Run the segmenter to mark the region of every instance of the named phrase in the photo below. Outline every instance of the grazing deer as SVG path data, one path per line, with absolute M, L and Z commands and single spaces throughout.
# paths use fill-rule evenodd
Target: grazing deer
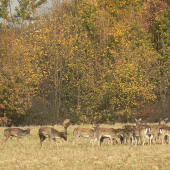
M 73 142 L 74 145 L 79 137 L 90 138 L 90 145 L 91 143 L 93 147 L 94 143 L 93 141 L 94 135 L 94 130 L 89 128 L 85 128 L 77 127 L 79 128 L 75 128 L 73 132 L 73 134 L 75 137 L 74 141 Z
M 70 125 L 71 125 L 70 121 L 66 120 L 68 121 L 64 121 L 63 124 L 65 131 L 66 132 L 60 132 L 53 128 L 49 127 L 41 127 L 39 130 L 39 135 L 41 147 L 43 147 L 43 145 L 42 145 L 44 140 L 47 138 L 49 138 L 50 144 L 50 148 L 51 146 L 51 139 L 52 139 L 56 142 L 57 148 L 58 146 L 56 140 L 56 139 L 63 138 L 66 142 L 67 140 L 67 130 Z
M 117 134 L 117 130 L 113 128 L 103 128 L 99 127 L 99 125 L 95 126 L 93 126 L 94 130 L 94 132 L 96 135 L 97 141 L 98 139 L 99 143 L 100 147 L 102 143 L 105 138 L 109 138 L 111 142 L 111 146 L 113 143 L 113 139 L 117 139 L 118 138 Z
M 30 134 L 30 129 L 29 128 L 25 130 L 18 128 L 10 128 L 6 129 L 3 131 L 4 135 L 4 136 L 7 137 L 2 140 L 2 144 L 5 140 L 5 144 L 9 138 L 13 136 L 16 137 L 17 137 L 19 143 L 20 143 L 20 139 L 21 137 L 26 135 L 29 134 Z
M 159 125 L 166 125 L 167 123 L 168 118 L 164 119 L 160 118 L 159 123 Z
M 159 130 L 161 141 L 162 145 L 163 143 L 163 139 L 164 141 L 165 136 L 168 136 L 170 140 L 170 127 L 166 126 L 167 127 L 161 127 Z M 169 141 L 168 139 L 168 143 L 169 145 Z

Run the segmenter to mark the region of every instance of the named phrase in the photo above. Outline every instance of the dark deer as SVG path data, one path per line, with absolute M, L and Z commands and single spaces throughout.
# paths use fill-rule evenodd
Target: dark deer
M 63 124 L 65 131 L 66 132 L 60 132 L 55 129 L 51 127 L 41 127 L 39 130 L 39 135 L 41 146 L 42 148 L 43 144 L 42 146 L 43 141 L 47 138 L 49 138 L 50 144 L 50 148 L 51 146 L 51 139 L 52 139 L 56 142 L 57 148 L 58 146 L 56 140 L 57 139 L 63 138 L 66 142 L 67 140 L 67 129 L 71 124 L 69 119 L 66 119 L 63 123 Z
M 25 130 L 18 128 L 7 128 L 9 129 L 5 129 L 3 132 L 5 137 L 2 141 L 2 144 L 4 140 L 5 142 L 6 144 L 6 142 L 9 138 L 13 136 L 16 137 L 17 137 L 19 143 L 20 143 L 20 139 L 21 137 L 26 135 L 29 134 L 30 134 L 30 129 L 29 128 Z

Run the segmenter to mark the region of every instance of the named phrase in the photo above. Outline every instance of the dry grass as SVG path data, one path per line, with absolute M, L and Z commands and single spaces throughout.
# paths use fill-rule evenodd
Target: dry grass
M 161 169 L 170 169 L 170 145 L 164 144 L 163 146 L 160 144 L 149 146 L 148 145 L 142 146 L 135 146 L 116 144 L 112 146 L 108 145 L 105 141 L 101 148 L 96 145 L 94 147 L 90 146 L 89 139 L 82 138 L 78 139 L 77 144 L 73 146 L 72 142 L 74 138 L 72 133 L 74 128 L 78 126 L 70 126 L 67 132 L 71 134 L 68 137 L 68 141 L 64 143 L 64 140 L 58 140 L 59 146 L 60 147 L 56 147 L 54 142 L 52 142 L 52 148 L 49 147 L 49 140 L 45 140 L 43 149 L 40 148 L 40 143 L 38 135 L 38 129 L 41 128 L 37 126 L 32 128 L 31 135 L 27 135 L 21 139 L 21 144 L 19 145 L 16 138 L 9 139 L 5 148 L 5 144 L 1 145 L 0 158 L 0 169 L 9 170 L 28 170 L 26 169 L 35 170 L 33 169 L 52 170 L 98 170 L 103 169 L 107 170 L 112 169 L 140 170 Z M 104 125 L 107 127 L 112 127 L 119 128 L 123 126 L 123 124 L 117 124 L 112 126 L 110 125 Z M 65 129 L 61 126 L 55 126 L 56 130 L 62 131 Z M 92 127 L 89 125 L 81 125 L 84 127 Z M 0 137 L 3 138 L 3 134 L 0 132 Z M 4 128 L 0 128 L 0 130 L 2 133 Z

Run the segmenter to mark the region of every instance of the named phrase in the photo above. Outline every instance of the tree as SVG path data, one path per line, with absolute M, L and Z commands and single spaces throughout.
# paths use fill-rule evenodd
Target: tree
M 17 0 L 18 4 L 18 6 L 16 6 L 14 12 L 12 11 L 11 7 L 14 2 L 15 1 L 9 0 L 0 0 L 0 18 L 2 18 L 8 21 L 8 22 L 12 22 L 14 24 L 21 24 L 21 25 L 26 21 L 34 20 L 36 17 L 33 15 L 36 14 L 38 8 L 42 6 L 42 4 L 46 3 L 48 1 L 46 0 Z

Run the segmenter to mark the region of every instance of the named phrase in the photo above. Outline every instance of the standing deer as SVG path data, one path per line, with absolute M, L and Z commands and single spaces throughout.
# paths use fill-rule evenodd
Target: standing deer
M 139 139 L 141 140 L 141 144 L 145 145 L 143 144 L 145 144 L 145 140 L 147 139 L 149 140 L 149 144 L 151 144 L 151 140 L 153 139 L 153 136 L 151 132 L 151 126 L 147 125 L 145 120 L 145 122 L 143 122 L 141 118 L 139 119 L 135 119 L 136 123 L 136 127 L 135 131 L 134 136 L 136 139 L 136 144 L 138 144 Z
M 97 141 L 98 139 L 99 143 L 100 147 L 102 143 L 105 138 L 109 138 L 111 142 L 111 146 L 113 143 L 113 138 L 114 140 L 118 139 L 117 130 L 113 128 L 102 128 L 98 125 L 94 126 L 93 125 L 94 131 L 94 132 L 96 135 Z
M 170 127 L 168 126 L 164 126 L 166 127 L 161 127 L 159 130 L 161 141 L 162 145 L 163 143 L 163 139 L 164 141 L 165 136 L 168 136 L 169 140 L 170 138 Z M 169 145 L 169 141 L 168 139 L 168 143 Z
M 117 135 L 121 135 L 123 138 L 123 140 L 124 144 L 128 144 L 128 141 L 131 140 L 131 143 L 133 146 L 134 134 L 136 127 L 132 126 L 130 128 L 130 124 L 129 126 L 125 125 L 123 128 L 125 129 L 117 129 Z
M 7 128 L 9 129 L 5 129 L 3 132 L 5 137 L 2 141 L 2 144 L 5 140 L 5 144 L 9 138 L 10 137 L 15 136 L 13 137 L 17 137 L 19 143 L 20 143 L 20 139 L 21 137 L 26 135 L 29 134 L 30 134 L 30 129 L 29 128 L 25 130 L 18 128 Z
M 63 138 L 66 142 L 67 140 L 67 130 L 68 128 L 71 124 L 69 119 L 68 119 L 64 121 L 63 124 L 65 131 L 66 132 L 60 132 L 55 129 L 51 127 L 41 127 L 39 130 L 39 135 L 41 147 L 43 147 L 43 141 L 47 138 L 49 138 L 50 144 L 50 148 L 51 146 L 51 139 L 52 139 L 56 142 L 57 148 L 58 146 L 56 140 L 56 139 Z
M 160 118 L 159 123 L 159 125 L 166 125 L 167 123 L 168 118 L 164 119 Z
M 90 138 L 90 145 L 91 143 L 93 147 L 94 143 L 93 141 L 94 135 L 94 130 L 89 128 L 85 128 L 77 127 L 79 128 L 75 128 L 73 132 L 73 134 L 75 137 L 74 141 L 73 142 L 74 145 L 79 137 Z
M 151 128 L 152 133 L 154 137 L 153 140 L 153 141 L 156 145 L 156 138 L 158 137 L 159 140 L 160 131 L 158 130 L 161 128 L 168 127 L 170 127 L 166 125 L 167 123 L 168 118 L 164 119 L 160 118 L 159 123 L 159 125 L 152 125 Z M 165 135 L 164 137 L 166 141 L 168 137 L 168 136 L 169 135 Z
M 138 140 L 140 139 L 142 145 L 144 145 L 146 140 L 149 140 L 148 144 L 151 144 L 151 139 L 152 141 L 153 136 L 151 132 L 151 128 L 149 126 L 145 125 L 141 126 L 137 126 L 134 133 L 134 137 L 136 138 L 136 144 L 138 144 Z

